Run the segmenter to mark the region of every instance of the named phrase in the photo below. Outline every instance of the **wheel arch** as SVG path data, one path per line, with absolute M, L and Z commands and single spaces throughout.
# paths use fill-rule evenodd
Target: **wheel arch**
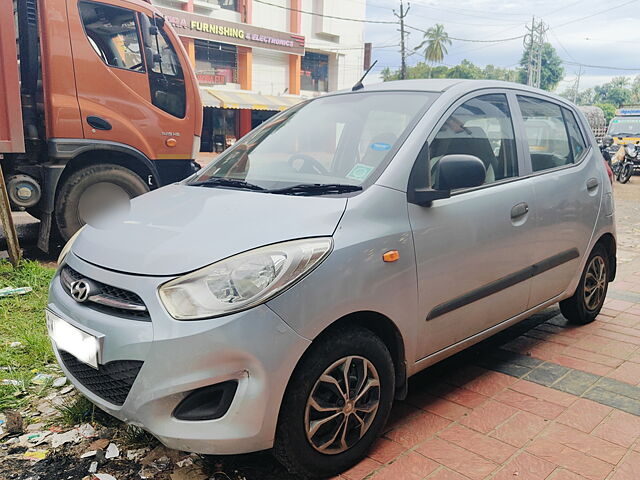
M 338 319 L 328 326 L 313 339 L 311 346 L 321 341 L 325 338 L 331 335 L 336 331 L 347 327 L 354 326 L 360 327 L 368 330 L 375 334 L 386 346 L 392 358 L 394 365 L 396 391 L 395 395 L 397 399 L 402 399 L 406 398 L 407 390 L 407 366 L 404 340 L 397 326 L 390 318 L 383 314 L 373 311 L 357 311 L 348 314 Z M 300 358 L 294 370 L 295 371 L 309 352 L 309 347 Z
M 157 170 L 150 160 L 145 157 L 138 156 L 129 152 L 114 150 L 106 150 L 97 148 L 81 152 L 66 163 L 55 188 L 56 196 L 60 186 L 74 173 L 83 168 L 97 165 L 112 164 L 120 166 L 129 169 L 137 175 L 152 189 L 156 188 L 159 177 Z
M 617 246 L 616 241 L 613 235 L 609 232 L 602 234 L 597 241 L 595 245 L 602 245 L 608 253 L 609 267 L 610 267 L 609 282 L 611 282 L 615 279 L 617 267 Z

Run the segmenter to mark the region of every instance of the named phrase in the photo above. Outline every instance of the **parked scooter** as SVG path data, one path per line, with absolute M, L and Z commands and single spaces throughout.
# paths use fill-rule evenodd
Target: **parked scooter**
M 613 144 L 613 138 L 609 136 L 605 136 L 600 147 L 602 154 L 605 159 L 610 165 L 616 179 L 623 184 L 628 182 L 636 169 L 640 169 L 639 146 L 640 142 L 630 143 L 619 147 Z

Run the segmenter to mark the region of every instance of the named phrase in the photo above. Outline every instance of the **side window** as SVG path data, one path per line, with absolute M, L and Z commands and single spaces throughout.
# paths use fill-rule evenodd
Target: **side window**
M 92 47 L 103 62 L 110 66 L 144 73 L 144 65 L 139 40 L 135 13 L 130 10 L 114 6 L 89 2 L 79 2 L 79 9 L 85 32 Z
M 514 138 L 514 131 L 507 99 L 505 94 L 490 94 L 474 98 L 466 102 L 455 110 L 445 122 L 436 135 L 430 145 L 430 175 L 432 188 L 438 189 L 439 175 L 439 161 L 443 156 L 453 154 L 465 154 L 477 156 L 484 163 L 487 172 L 485 183 L 491 183 L 518 175 L 516 150 Z
M 152 53 L 152 63 L 149 67 L 149 78 L 152 102 L 155 106 L 172 115 L 179 118 L 184 118 L 186 110 L 186 91 L 183 70 L 177 53 L 164 27 L 159 25 L 156 34 L 150 36 L 150 49 Z M 143 17 L 143 25 L 147 24 L 147 17 Z M 153 19 L 148 19 L 149 25 L 154 23 Z
M 523 116 L 533 172 L 542 171 L 573 163 L 574 159 L 560 105 L 532 97 L 518 96 L 518 102 Z
M 578 162 L 582 157 L 587 148 L 585 141 L 574 114 L 569 110 L 563 107 L 562 110 L 565 121 L 566 124 L 572 151 L 575 162 Z

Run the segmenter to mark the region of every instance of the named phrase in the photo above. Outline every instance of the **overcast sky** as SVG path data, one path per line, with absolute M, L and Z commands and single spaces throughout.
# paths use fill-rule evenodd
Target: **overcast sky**
M 546 38 L 555 48 L 562 59 L 583 64 L 633 69 L 637 71 L 620 71 L 604 68 L 583 67 L 580 85 L 581 90 L 607 81 L 618 75 L 634 76 L 640 73 L 640 0 L 413 0 L 406 20 L 406 24 L 425 30 L 437 23 L 443 24 L 449 36 L 462 39 L 479 40 L 512 38 L 526 33 L 525 24 L 530 24 L 532 15 L 542 19 L 550 27 Z M 521 57 L 523 49 L 522 39 L 497 43 L 480 43 L 453 41 L 444 60 L 446 65 L 455 65 L 465 58 L 480 66 L 491 64 L 502 67 L 515 67 Z M 378 60 L 375 71 L 387 66 L 396 69 L 400 64 L 399 38 L 396 24 L 366 24 L 366 41 L 374 44 L 373 58 Z M 367 0 L 366 20 L 394 21 L 393 8 L 398 12 L 400 0 Z M 561 91 L 575 82 L 580 67 L 565 64 L 565 78 L 557 90 Z M 422 40 L 422 32 L 409 29 L 408 43 L 411 50 Z M 412 65 L 423 59 L 419 52 L 408 57 L 408 64 Z

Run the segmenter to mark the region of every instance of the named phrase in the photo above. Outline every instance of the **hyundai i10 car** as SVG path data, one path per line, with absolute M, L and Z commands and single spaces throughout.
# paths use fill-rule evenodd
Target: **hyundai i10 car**
M 572 323 L 585 324 L 597 317 L 617 268 L 612 191 L 598 146 L 583 115 L 574 105 L 557 96 L 520 85 L 488 81 L 418 80 L 386 83 L 325 95 L 298 105 L 270 119 L 187 180 L 134 198 L 129 209 L 83 229 L 65 246 L 51 289 L 46 315 L 49 331 L 60 366 L 79 391 L 107 413 L 150 432 L 168 447 L 206 454 L 236 454 L 270 449 L 285 466 L 300 477 L 327 477 L 345 470 L 362 458 L 386 422 L 394 400 L 405 396 L 409 376 L 555 303 Z

